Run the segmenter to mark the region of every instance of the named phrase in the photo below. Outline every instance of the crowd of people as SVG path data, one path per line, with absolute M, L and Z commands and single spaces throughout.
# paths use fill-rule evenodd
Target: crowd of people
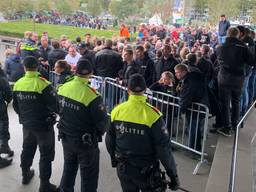
M 107 147 L 110 154 L 113 166 L 118 166 L 118 174 L 123 190 L 128 191 L 131 186 L 138 189 L 143 189 L 143 183 L 134 183 L 130 177 L 126 177 L 122 172 L 124 161 L 130 161 L 133 156 L 142 153 L 146 155 L 152 155 L 152 149 L 147 145 L 148 139 L 143 140 L 147 143 L 137 150 L 136 136 L 130 136 L 134 144 L 127 144 L 129 137 L 122 139 L 121 129 L 128 130 L 131 125 L 140 130 L 139 125 L 144 124 L 156 131 L 162 124 L 159 120 L 160 111 L 156 111 L 149 122 L 128 117 L 121 112 L 126 108 L 139 116 L 137 112 L 131 106 L 140 105 L 143 100 L 142 95 L 146 88 L 180 97 L 179 102 L 181 113 L 187 113 L 187 109 L 195 102 L 204 104 L 208 106 L 212 115 L 216 117 L 216 121 L 211 132 L 217 132 L 225 136 L 231 136 L 232 132 L 236 127 L 241 117 L 256 98 L 256 87 L 255 32 L 243 26 L 231 27 L 223 14 L 219 24 L 219 32 L 216 33 L 206 28 L 199 28 L 187 27 L 181 32 L 179 28 L 171 31 L 162 26 L 155 26 L 151 28 L 146 25 L 140 25 L 139 36 L 135 42 L 130 42 L 128 37 L 108 39 L 91 38 L 91 34 L 86 33 L 83 41 L 80 36 L 72 43 L 64 34 L 57 40 L 48 38 L 47 32 L 42 34 L 40 41 L 38 41 L 38 33 L 26 31 L 23 40 L 19 43 L 16 54 L 11 50 L 6 50 L 7 59 L 4 68 L 5 74 L 9 82 L 16 82 L 20 85 L 13 88 L 16 93 L 16 103 L 20 108 L 22 101 L 37 98 L 32 94 L 22 96 L 22 91 L 30 91 L 42 94 L 52 94 L 51 90 L 46 89 L 47 85 L 40 85 L 37 91 L 31 90 L 18 80 L 25 74 L 23 63 L 27 72 L 24 78 L 36 77 L 35 73 L 29 74 L 38 70 L 43 78 L 50 80 L 56 87 L 60 86 L 58 93 L 60 97 L 60 128 L 63 132 L 62 138 L 65 156 L 64 169 L 61 186 L 65 189 L 72 189 L 77 168 L 72 159 L 76 153 L 82 158 L 88 158 L 88 154 L 70 148 L 68 142 L 77 136 L 70 133 L 70 127 L 79 133 L 78 128 L 83 126 L 68 118 L 75 119 L 80 123 L 96 127 L 98 136 L 103 135 L 105 131 L 99 128 L 101 124 L 107 126 L 106 119 L 104 119 L 105 109 L 100 99 L 94 104 L 90 105 L 97 96 L 88 88 L 89 94 L 88 99 L 81 99 L 78 94 L 82 94 L 80 84 L 88 85 L 88 81 L 82 78 L 92 74 L 97 76 L 114 78 L 118 84 L 128 87 L 131 94 L 127 103 L 115 109 L 111 114 L 111 129 L 107 129 Z M 165 134 L 154 131 L 156 135 L 152 137 L 159 147 L 157 151 L 162 154 L 160 159 L 173 183 L 172 188 L 178 190 L 178 178 L 172 157 L 168 156 L 168 151 L 165 147 L 169 143 L 164 139 L 162 145 L 158 138 L 163 134 L 161 138 L 165 138 Z M 198 141 L 189 143 L 190 147 L 199 151 L 201 150 L 201 131 L 195 131 L 199 125 L 194 124 L 191 128 L 190 137 L 196 137 Z M 96 111 L 99 116 L 91 118 L 92 124 L 85 119 L 81 120 L 73 112 L 82 110 L 85 106 L 82 118 L 92 111 Z M 8 143 L 9 136 L 0 134 L 0 139 L 5 137 L 1 150 L 11 153 Z M 28 165 L 24 171 L 25 178 L 29 179 L 33 174 Z M 21 115 L 20 109 L 15 108 L 24 124 L 26 124 L 26 114 Z M 92 142 L 90 135 L 83 135 L 86 142 Z M 146 130 L 142 132 L 137 131 L 135 135 L 149 135 Z M 98 151 L 92 151 L 93 157 L 98 159 Z M 97 181 L 92 179 L 92 187 L 97 188 Z M 5 118 L 5 133 L 8 132 L 8 125 Z M 45 185 L 49 187 L 49 175 L 46 175 L 47 181 Z M 133 163 L 140 165 L 140 159 L 136 159 Z M 23 149 L 24 163 L 26 159 L 25 154 L 26 149 Z M 83 187 L 89 187 L 87 183 L 82 181 Z M 79 160 L 80 164 L 86 167 L 85 162 Z M 94 163 L 91 168 L 99 169 Z M 151 110 L 143 107 L 139 110 Z M 51 78 L 57 74 L 59 78 Z M 82 173 L 84 180 L 86 173 Z M 67 182 L 70 176 L 72 181 Z M 33 63 L 39 63 L 34 67 Z M 124 145 L 130 145 L 127 149 Z M 94 173 L 96 179 L 98 173 Z M 126 120 L 133 125 L 127 124 Z M 56 112 L 57 108 L 51 111 Z M 76 146 L 75 142 L 71 145 Z M 22 78 L 24 84 L 26 81 Z
M 105 30 L 108 29 L 108 25 L 111 25 L 112 23 L 113 22 L 109 19 L 103 19 L 92 17 L 90 17 L 84 14 L 80 13 L 76 13 L 71 16 L 62 16 L 57 12 L 52 11 L 50 15 L 38 14 L 35 17 L 35 22 L 40 23 L 46 24 L 63 25 L 73 26 L 83 28 L 97 29 L 101 29 Z

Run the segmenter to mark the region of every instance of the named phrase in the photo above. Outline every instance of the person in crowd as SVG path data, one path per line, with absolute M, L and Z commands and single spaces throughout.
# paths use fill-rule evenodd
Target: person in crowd
M 61 35 L 59 42 L 60 44 L 60 48 L 66 51 L 67 51 L 66 48 L 66 43 L 68 40 L 67 36 L 65 35 Z
M 89 60 L 92 64 L 94 69 L 95 67 L 95 55 L 94 51 L 89 50 L 85 43 L 81 43 L 79 47 L 78 48 L 79 52 L 81 56 L 81 58 L 82 58 Z
M 70 48 L 69 46 L 68 53 L 65 58 L 65 59 L 67 62 L 71 67 L 72 71 L 75 71 L 76 65 L 81 56 L 80 53 L 77 52 L 75 47 L 73 46 L 71 46 Z
M 96 41 L 96 45 L 93 50 L 96 54 L 98 52 L 103 48 L 102 41 L 101 39 L 97 39 Z
M 85 36 L 85 41 L 84 42 L 88 50 L 93 50 L 94 48 L 94 46 L 91 42 L 91 34 L 90 33 L 86 33 Z
M 218 58 L 220 63 L 220 70 L 218 74 L 218 84 L 220 100 L 222 111 L 222 116 L 223 128 L 218 129 L 217 132 L 225 136 L 231 136 L 231 128 L 235 129 L 238 123 L 240 115 L 240 99 L 242 94 L 242 90 L 246 74 L 246 65 L 255 65 L 254 59 L 247 46 L 243 42 L 239 40 L 240 32 L 238 28 L 233 27 L 228 30 L 226 42 L 221 46 L 219 48 L 219 54 Z M 230 102 L 232 106 L 231 109 L 231 116 L 230 113 Z
M 114 78 L 118 77 L 118 72 L 123 68 L 123 64 L 121 56 L 116 52 L 117 51 L 112 50 L 112 40 L 106 40 L 105 44 L 103 49 L 97 53 L 96 52 L 95 59 L 95 75 L 106 77 Z
M 218 38 L 219 44 L 224 44 L 225 42 L 226 37 L 227 33 L 227 31 L 230 27 L 230 22 L 227 20 L 225 15 L 223 13 L 220 17 L 220 19 L 218 29 Z
M 175 74 L 176 78 L 180 81 L 177 87 L 178 95 L 180 98 L 179 105 L 180 103 L 180 109 L 181 113 L 192 113 L 187 109 L 191 107 L 193 102 L 201 103 L 204 104 L 208 104 L 208 99 L 207 90 L 204 78 L 204 76 L 197 67 L 190 67 L 190 70 L 187 65 L 181 64 L 179 64 L 175 66 Z M 200 151 L 202 146 L 201 145 L 201 121 L 203 121 L 202 117 L 199 116 L 199 119 L 197 119 L 197 115 L 192 115 L 192 116 L 188 114 L 187 117 L 187 121 L 190 122 L 188 130 L 190 135 L 189 142 L 189 147 L 198 151 Z
M 79 47 L 81 45 L 82 41 L 81 37 L 79 36 L 77 36 L 76 39 L 76 47 Z
M 51 52 L 52 48 L 49 44 L 48 41 L 49 43 L 48 37 L 46 36 L 42 36 L 41 39 L 41 44 L 38 49 L 39 49 L 40 57 L 39 59 L 42 64 L 45 65 L 49 65 L 48 62 L 48 58 L 49 52 Z
M 200 51 L 201 55 L 201 56 L 198 61 L 197 65 L 200 70 L 204 75 L 205 77 L 205 81 L 208 86 L 210 82 L 211 83 L 213 76 L 213 65 L 210 59 L 210 54 L 209 56 L 210 48 L 208 45 L 204 44 L 201 47 Z
M 93 192 L 97 191 L 99 172 L 99 161 L 100 153 L 98 145 L 98 142 L 101 142 L 102 138 L 109 123 L 109 119 L 102 98 L 99 93 L 89 86 L 89 79 L 93 72 L 92 65 L 89 60 L 84 59 L 80 59 L 77 64 L 76 73 L 75 77 L 71 80 L 59 87 L 58 93 L 59 97 L 60 118 L 58 126 L 59 128 L 59 133 L 62 143 L 64 154 L 64 167 L 60 185 L 60 191 L 74 191 L 74 186 L 78 167 L 80 167 L 81 183 L 81 192 L 85 192 L 89 191 Z
M 37 147 L 39 145 L 40 157 L 39 167 L 40 177 L 40 183 L 39 192 L 53 192 L 57 191 L 56 186 L 50 183 L 50 178 L 52 173 L 52 169 L 51 165 L 55 155 L 55 140 L 53 127 L 56 120 L 56 115 L 53 114 L 57 112 L 57 99 L 56 94 L 49 82 L 43 78 L 40 77 L 37 71 L 38 66 L 38 62 L 36 58 L 32 56 L 29 56 L 24 59 L 23 63 L 26 72 L 25 76 L 17 81 L 14 86 L 13 93 L 13 107 L 15 111 L 19 116 L 19 120 L 23 127 L 23 144 L 21 156 L 22 182 L 23 186 L 29 184 L 34 175 L 34 169 L 31 168 Z
M 167 174 L 171 181 L 170 186 L 171 190 L 178 190 L 179 184 L 175 161 L 172 155 L 169 136 L 161 112 L 146 102 L 146 97 L 143 95 L 146 89 L 146 84 L 142 75 L 138 74 L 134 74 L 129 78 L 128 87 L 129 99 L 112 110 L 111 115 L 111 126 L 107 129 L 107 133 L 105 141 L 106 143 L 107 149 L 110 155 L 112 167 L 117 169 L 117 174 L 121 184 L 122 190 L 125 192 L 131 191 L 135 192 L 144 191 L 153 191 L 157 190 L 148 182 L 152 181 L 153 176 L 160 171 L 160 161 L 167 173 Z M 156 183 L 159 181 L 153 179 Z M 159 186 L 159 184 L 153 185 L 154 186 Z
M 15 54 L 13 50 L 11 49 L 6 49 L 4 55 L 5 53 L 6 58 L 4 66 L 4 71 L 6 75 L 9 82 L 15 82 L 19 79 L 24 75 L 24 68 L 21 62 L 19 55 Z
M 58 40 L 54 40 L 53 39 L 52 44 L 53 49 L 49 52 L 48 57 L 48 62 L 51 69 L 53 69 L 56 62 L 56 61 L 60 60 L 64 60 L 67 54 L 66 50 L 65 52 L 61 47 L 60 49 L 60 44 Z
M 38 34 L 34 32 L 30 33 L 29 34 L 29 35 L 27 39 L 21 44 L 20 49 L 21 54 L 21 58 L 22 62 L 27 56 L 33 56 L 37 58 L 37 60 L 40 56 L 39 49 L 38 51 L 37 44 L 38 38 Z
M 174 75 L 174 68 L 178 63 L 176 59 L 172 56 L 171 51 L 171 46 L 166 44 L 165 44 L 162 50 L 163 54 L 161 58 L 158 63 L 155 64 L 156 70 L 156 79 L 160 79 L 161 74 L 165 71 L 169 71 L 173 73 Z
M 142 71 L 141 72 L 143 76 L 145 79 L 147 87 L 148 87 L 154 83 L 155 81 L 155 74 L 156 74 L 155 70 L 154 63 L 150 58 L 147 51 L 146 53 L 144 50 L 144 47 L 142 46 L 137 46 L 136 49 L 136 54 L 135 58 L 136 58 L 135 62 L 140 66 Z
M 140 73 L 141 71 L 141 67 L 134 61 L 133 56 L 133 50 L 129 49 L 128 49 L 124 51 L 123 57 L 124 63 L 124 68 L 120 71 L 120 75 L 118 79 L 117 77 L 117 82 L 122 85 L 127 86 L 128 80 L 130 76 L 136 73 Z
M 185 47 L 181 49 L 180 53 L 180 57 L 182 61 L 186 60 L 187 58 L 186 57 L 190 52 L 189 48 L 187 47 Z
M 247 88 L 249 88 L 249 80 L 252 73 L 252 69 L 253 67 L 249 65 L 245 65 L 245 73 L 246 73 L 245 77 L 242 91 L 241 104 L 241 116 L 243 116 L 246 112 L 248 108 L 250 98 L 249 97 L 249 92 L 251 97 L 251 91 Z M 240 36 L 239 39 L 243 42 L 245 43 L 253 57 L 255 60 L 255 45 L 253 40 L 250 36 L 250 31 L 249 29 L 244 27 L 245 26 L 237 26 L 240 32 Z
M 55 65 L 54 70 L 54 72 L 51 72 L 50 75 L 50 80 L 52 84 L 55 88 L 58 88 L 59 85 L 64 84 L 67 79 L 73 75 L 73 73 L 71 71 L 71 66 L 64 60 L 58 60 Z
M 3 70 L 0 67 L 0 109 L 1 113 L 0 118 L 0 156 L 1 158 L 1 154 L 6 154 L 10 157 L 12 157 L 14 155 L 14 151 L 13 151 L 10 149 L 8 141 L 10 140 L 9 125 L 9 121 L 7 109 L 9 103 L 11 102 L 12 98 L 12 93 L 11 88 L 8 82 Z M 0 167 L 4 167 L 10 165 L 10 164 L 12 161 L 12 159 L 8 160 L 9 159 L 0 158 Z
M 148 88 L 151 89 L 149 90 L 156 91 L 170 94 L 174 96 L 176 95 L 175 78 L 173 74 L 171 72 L 167 71 L 166 71 L 162 73 L 161 76 L 160 80 L 156 82 Z
M 130 36 L 128 28 L 123 24 L 122 23 L 120 30 L 120 37 L 122 37 L 129 38 Z
M 21 54 L 21 46 L 30 36 L 31 38 L 32 32 L 30 31 L 25 31 L 24 34 L 24 38 L 17 42 L 16 53 L 16 54 L 20 56 Z

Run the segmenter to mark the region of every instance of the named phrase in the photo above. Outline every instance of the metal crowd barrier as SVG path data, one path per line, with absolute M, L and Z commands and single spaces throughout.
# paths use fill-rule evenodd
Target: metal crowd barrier
M 200 156 L 200 162 L 196 166 L 192 174 L 197 174 L 201 165 L 206 162 L 205 156 L 208 156 L 205 152 L 205 146 L 207 134 L 208 125 L 209 111 L 207 106 L 199 103 L 193 103 L 191 107 L 187 111 L 185 114 L 181 114 L 180 109 L 179 102 L 179 98 L 168 94 L 148 90 L 145 94 L 147 96 L 148 102 L 158 109 L 162 112 L 168 129 L 172 144 L 173 144 Z M 127 100 L 128 97 L 127 88 L 117 83 L 115 79 L 107 78 L 106 77 L 105 82 L 104 100 L 106 105 L 109 112 L 117 105 Z
M 193 103 L 191 107 L 187 111 L 185 114 L 181 114 L 179 103 L 180 98 L 173 96 L 169 94 L 147 90 L 145 94 L 149 103 L 160 110 L 166 123 L 171 140 L 172 144 L 195 154 L 200 155 L 200 160 L 194 169 L 193 174 L 197 174 L 201 165 L 206 162 L 205 156 L 207 156 L 205 149 L 207 134 L 208 125 L 209 111 L 207 106 L 199 103 Z M 90 85 L 98 91 L 102 96 L 108 112 L 110 113 L 113 108 L 117 105 L 127 100 L 128 96 L 127 88 L 119 84 L 115 79 L 109 78 L 104 78 L 96 76 L 91 76 L 90 81 Z M 58 86 L 59 75 L 52 71 L 51 70 L 50 76 L 50 80 L 55 88 Z

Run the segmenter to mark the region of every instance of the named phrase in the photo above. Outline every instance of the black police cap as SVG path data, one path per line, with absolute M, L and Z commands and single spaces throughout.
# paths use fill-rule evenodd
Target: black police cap
M 93 69 L 91 62 L 89 60 L 82 58 L 77 62 L 76 70 L 76 74 L 83 75 L 87 75 L 91 73 L 92 73 Z
M 23 61 L 23 65 L 27 68 L 29 69 L 33 69 L 37 68 L 39 64 L 38 65 L 38 61 L 35 57 L 31 56 L 27 56 Z
M 128 81 L 128 88 L 133 92 L 141 92 L 146 90 L 146 83 L 144 78 L 141 74 L 137 73 L 132 75 L 131 75 Z

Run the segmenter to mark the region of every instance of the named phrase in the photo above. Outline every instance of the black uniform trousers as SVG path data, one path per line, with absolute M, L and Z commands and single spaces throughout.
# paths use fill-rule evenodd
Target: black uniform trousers
M 74 192 L 75 181 L 78 169 L 78 166 L 80 166 L 81 184 L 81 192 L 95 192 L 97 191 L 99 172 L 99 150 L 98 146 L 90 147 L 85 147 L 82 143 L 78 143 L 76 139 L 65 136 L 62 140 L 63 149 L 64 153 L 64 168 L 61 181 L 60 187 L 62 192 Z
M 144 174 L 142 174 L 140 169 L 133 167 L 135 166 L 127 165 L 123 165 L 122 163 L 118 163 L 117 168 L 117 174 L 121 184 L 122 190 L 124 192 L 154 192 L 154 190 L 150 190 L 150 187 L 148 181 L 148 175 Z
M 220 85 L 219 86 L 219 96 L 221 105 L 222 117 L 222 122 L 224 127 L 229 128 L 235 128 L 239 121 L 240 115 L 240 103 L 242 92 L 242 88 L 236 88 Z M 232 107 L 231 110 L 231 116 L 230 113 L 230 102 Z
M 43 180 L 49 180 L 52 172 L 51 163 L 54 159 L 55 153 L 55 139 L 54 132 L 53 128 L 47 130 L 41 131 L 36 130 L 31 130 L 23 127 L 23 147 L 21 155 L 21 166 L 22 170 L 27 170 L 32 166 L 33 160 L 37 148 L 37 144 L 39 146 L 40 156 L 39 168 L 40 174 L 40 179 Z
M 7 142 L 10 138 L 9 129 L 9 122 L 7 110 L 6 104 L 2 103 L 1 105 L 0 103 L 0 141 L 3 143 Z

